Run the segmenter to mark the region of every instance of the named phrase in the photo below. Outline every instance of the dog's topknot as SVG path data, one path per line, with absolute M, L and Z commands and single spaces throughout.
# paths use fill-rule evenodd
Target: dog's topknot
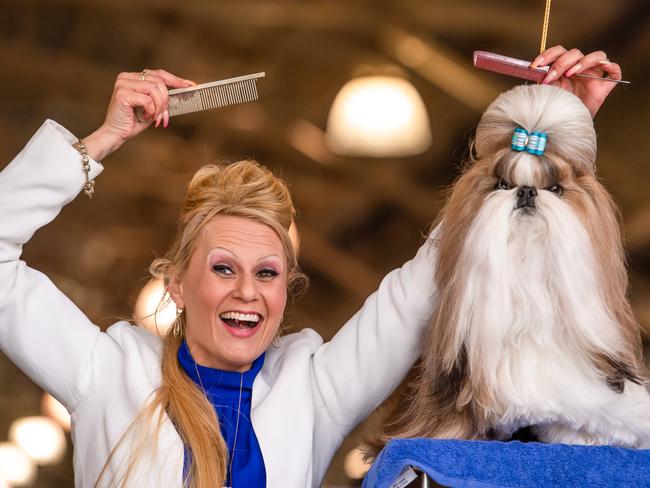
M 596 136 L 591 116 L 587 108 L 578 97 L 558 87 L 547 85 L 520 85 L 502 94 L 487 108 L 478 125 L 476 132 L 475 150 L 478 158 L 488 157 L 498 151 L 509 147 L 513 132 L 516 127 L 521 127 L 530 132 L 537 131 L 547 133 L 548 139 L 546 149 L 547 153 L 552 153 L 564 160 L 591 172 L 595 172 L 596 146 Z

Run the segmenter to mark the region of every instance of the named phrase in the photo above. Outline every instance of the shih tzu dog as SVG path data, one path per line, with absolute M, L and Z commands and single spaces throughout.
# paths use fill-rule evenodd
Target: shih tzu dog
M 425 342 L 420 373 L 387 428 L 386 437 L 424 437 L 470 439 L 508 439 L 524 427 L 542 442 L 577 444 L 606 444 L 637 448 L 650 448 L 650 396 L 643 383 L 640 332 L 626 295 L 628 280 L 616 206 L 595 175 L 596 137 L 590 113 L 578 98 L 564 90 L 546 85 L 519 86 L 499 96 L 488 108 L 477 127 L 472 162 L 453 187 L 439 219 L 437 279 L 440 302 Z

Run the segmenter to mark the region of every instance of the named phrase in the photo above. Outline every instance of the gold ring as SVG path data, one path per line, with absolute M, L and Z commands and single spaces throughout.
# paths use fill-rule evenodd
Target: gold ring
M 141 81 L 145 81 L 151 70 L 145 69 L 144 68 L 140 74 L 139 78 Z

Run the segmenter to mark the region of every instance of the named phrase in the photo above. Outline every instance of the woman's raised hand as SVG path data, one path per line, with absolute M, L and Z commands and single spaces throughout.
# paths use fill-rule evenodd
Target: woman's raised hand
M 572 76 L 579 73 L 600 77 L 604 75 L 616 80 L 622 80 L 622 73 L 619 65 L 608 60 L 607 55 L 602 51 L 596 51 L 585 55 L 578 49 L 567 50 L 561 46 L 555 46 L 546 50 L 535 58 L 531 64 L 532 68 L 550 65 L 548 74 L 542 83 L 556 85 L 578 96 L 587 107 L 593 117 L 617 83 L 587 78 Z
M 162 69 L 155 70 L 145 70 L 140 73 L 120 73 L 116 80 L 104 123 L 99 129 L 84 139 L 89 155 L 94 159 L 100 160 L 118 148 L 127 140 L 135 136 L 155 122 L 157 128 L 161 123 L 166 127 L 169 121 L 168 104 L 168 88 L 182 88 L 196 85 L 193 81 L 180 78 Z M 144 115 L 144 122 L 139 122 L 135 111 L 137 107 L 142 107 Z

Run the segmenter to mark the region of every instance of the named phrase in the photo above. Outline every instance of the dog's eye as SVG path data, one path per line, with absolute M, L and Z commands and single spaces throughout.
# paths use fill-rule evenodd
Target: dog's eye
M 496 185 L 496 189 L 503 190 L 509 190 L 513 187 L 512 186 L 508 181 L 503 178 L 499 178 Z
M 547 188 L 547 190 L 556 194 L 559 196 L 561 196 L 563 192 L 563 188 L 559 184 L 555 184 Z

